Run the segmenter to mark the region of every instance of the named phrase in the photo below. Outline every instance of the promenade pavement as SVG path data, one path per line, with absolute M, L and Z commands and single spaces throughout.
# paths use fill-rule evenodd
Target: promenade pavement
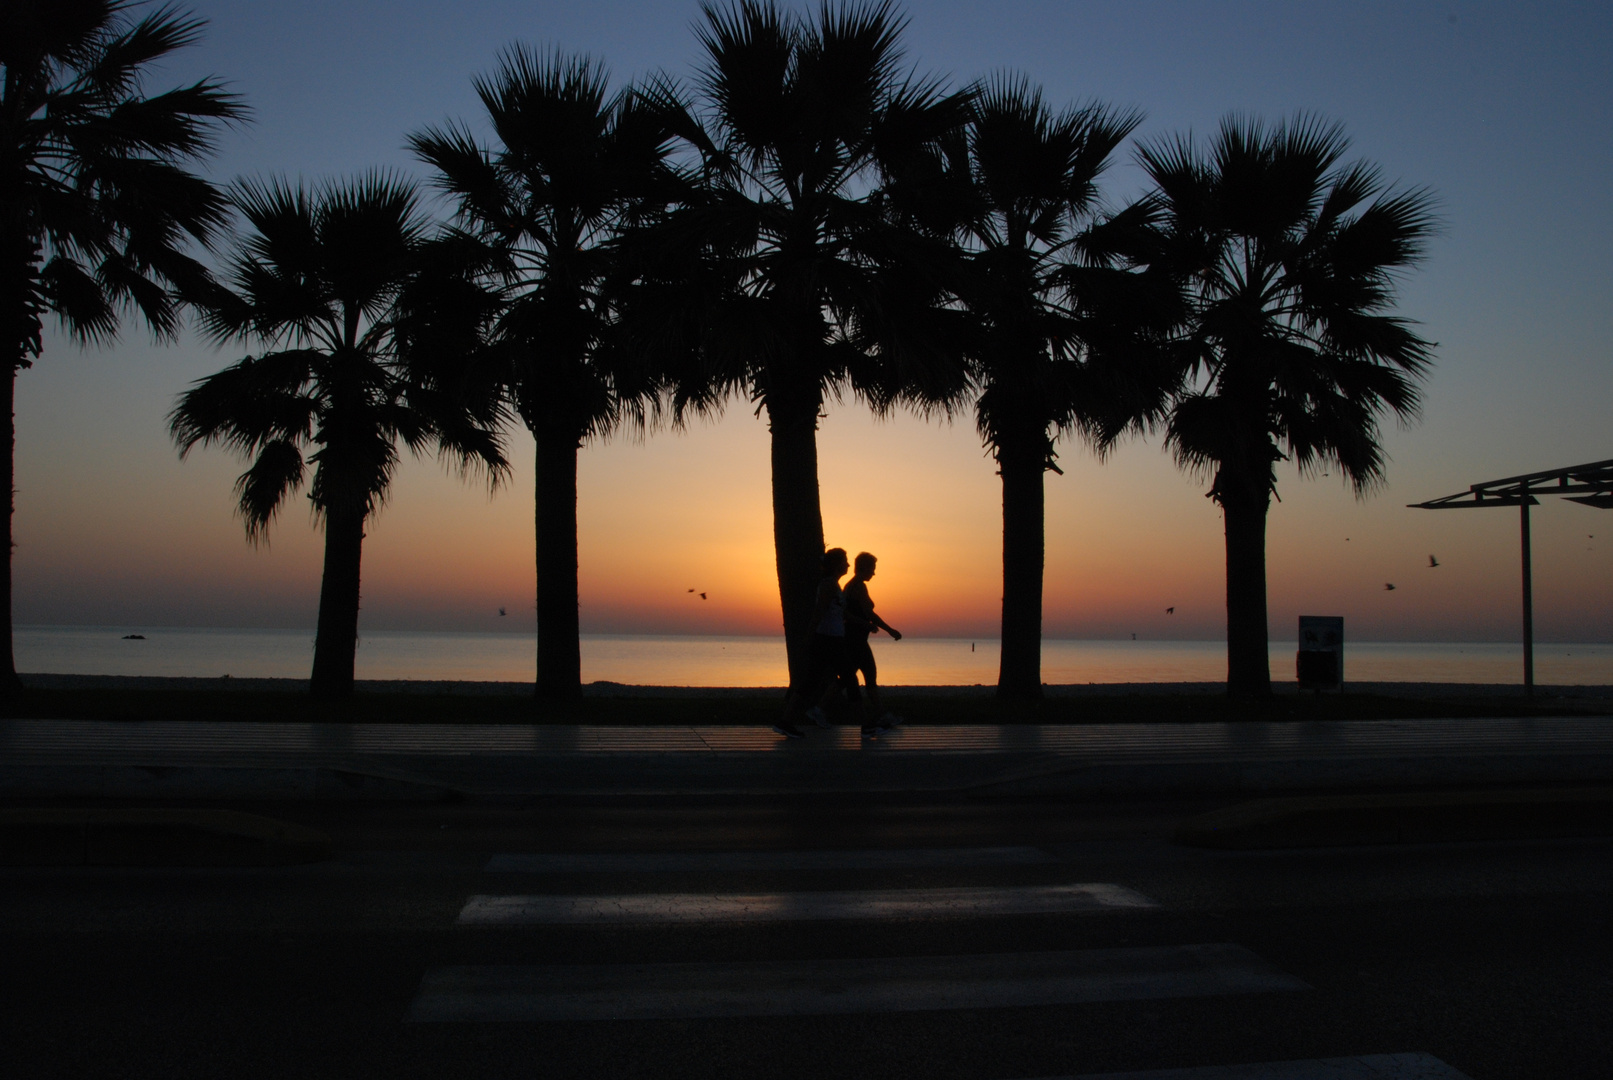
M 1594 783 L 1613 781 L 1613 717 L 1564 718 L 909 727 L 874 742 L 862 742 L 855 728 L 813 729 L 805 741 L 787 741 L 765 728 L 722 726 L 630 726 L 0 720 L 0 798 L 218 798 L 271 800 L 686 796 L 956 795 L 961 797 L 1230 795 L 1399 788 Z

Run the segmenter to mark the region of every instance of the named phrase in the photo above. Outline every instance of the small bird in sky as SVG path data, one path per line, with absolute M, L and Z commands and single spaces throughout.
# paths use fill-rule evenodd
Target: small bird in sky
M 708 598 L 706 592 L 700 592 L 699 595 L 700 599 L 705 600 Z
M 1386 583 L 1384 587 L 1386 591 L 1394 591 L 1397 587 L 1392 583 Z
M 498 616 L 503 617 L 507 615 L 506 608 L 501 606 L 498 610 Z
M 1174 614 L 1174 606 L 1165 608 L 1165 613 L 1168 615 Z
M 1430 554 L 1429 557 L 1429 567 L 1432 568 L 1438 567 L 1440 564 L 1434 555 Z

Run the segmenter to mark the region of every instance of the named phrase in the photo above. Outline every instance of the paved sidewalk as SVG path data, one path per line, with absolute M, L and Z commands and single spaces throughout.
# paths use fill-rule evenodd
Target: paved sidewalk
M 762 728 L 681 726 L 651 727 L 0 720 L 0 798 L 73 798 L 402 799 L 441 797 L 895 793 L 1130 795 L 1265 793 L 1390 787 L 1613 782 L 1613 717 L 1563 718 L 1328 722 L 912 727 L 874 743 L 862 743 L 855 729 L 813 730 L 805 741 L 787 741 Z

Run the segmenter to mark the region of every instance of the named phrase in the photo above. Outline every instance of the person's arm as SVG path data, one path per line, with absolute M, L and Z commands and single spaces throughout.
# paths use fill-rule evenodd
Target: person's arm
M 882 619 L 874 610 L 874 601 L 864 585 L 859 594 L 859 600 L 864 612 L 858 616 L 871 626 L 876 633 L 878 629 L 883 629 L 892 637 L 893 641 L 898 641 L 902 638 L 902 634 Z
M 897 630 L 884 621 L 878 614 L 872 611 L 870 606 L 866 621 L 870 622 L 873 626 L 884 629 L 891 637 L 893 641 L 900 641 L 903 635 Z

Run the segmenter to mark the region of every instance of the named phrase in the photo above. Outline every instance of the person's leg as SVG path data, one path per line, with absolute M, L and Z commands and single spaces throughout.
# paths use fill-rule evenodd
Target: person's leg
M 845 694 L 851 719 L 855 721 L 861 726 L 867 726 L 866 714 L 857 678 L 857 670 L 854 657 L 849 650 L 839 678 L 839 683 Z
M 858 662 L 864 676 L 865 690 L 868 702 L 867 716 L 874 718 L 873 723 L 880 728 L 893 728 L 901 724 L 901 717 L 883 708 L 877 680 L 877 666 L 870 646 L 865 646 L 864 654 Z
M 877 667 L 871 646 L 865 644 L 858 664 L 864 677 L 865 691 L 867 696 L 870 716 L 879 717 L 883 714 L 877 680 Z
M 872 670 L 872 656 L 866 639 L 852 641 L 848 646 L 849 658 L 847 684 L 857 696 L 859 709 L 859 721 L 865 735 L 871 735 L 874 727 L 873 718 L 877 714 L 877 710 L 871 712 L 868 700 L 864 698 L 857 681 L 858 672 L 867 673 Z M 869 691 L 876 689 L 871 679 L 868 684 Z M 877 706 L 877 698 L 872 703 Z
M 820 727 L 827 728 L 831 726 L 825 709 L 835 689 L 846 655 L 844 638 L 829 635 L 817 634 L 813 638 L 812 666 L 813 676 L 803 700 L 807 706 L 804 715 Z
M 812 716 L 822 692 L 821 688 L 825 679 L 833 680 L 834 674 L 832 660 L 826 650 L 823 635 L 814 635 L 810 646 L 808 673 L 800 689 L 793 688 L 787 693 L 784 717 L 780 723 L 774 726 L 774 730 L 793 738 L 800 738 L 802 734 L 796 727 L 802 720 Z

